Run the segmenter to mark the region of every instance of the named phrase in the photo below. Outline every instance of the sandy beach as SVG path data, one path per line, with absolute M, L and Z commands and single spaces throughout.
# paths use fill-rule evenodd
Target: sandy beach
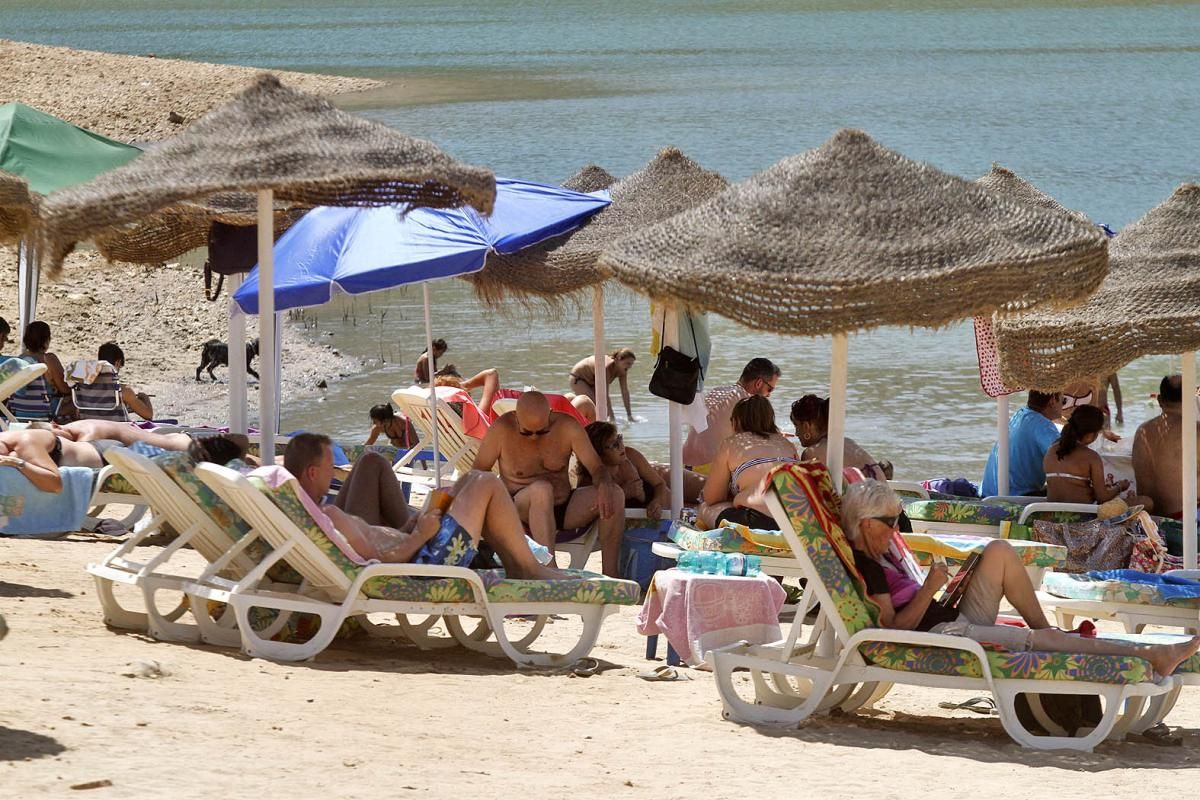
M 0 706 L 0 792 L 9 797 L 76 797 L 67 787 L 110 780 L 94 797 L 150 798 L 201 792 L 211 796 L 356 798 L 406 796 L 461 798 L 484 796 L 693 798 L 779 795 L 920 798 L 943 792 L 978 797 L 1093 797 L 1189 792 L 1200 764 L 1200 696 L 1188 690 L 1167 722 L 1182 727 L 1182 748 L 1131 742 L 1103 744 L 1094 754 L 1025 751 L 1009 741 L 997 720 L 938 708 L 938 701 L 965 701 L 971 693 L 899 686 L 873 710 L 849 716 L 817 718 L 795 731 L 758 730 L 723 721 L 712 675 L 689 669 L 687 682 L 650 683 L 635 676 L 649 667 L 630 607 L 608 619 L 594 653 L 604 672 L 580 678 L 565 670 L 517 670 L 510 662 L 454 649 L 426 652 L 398 643 L 359 638 L 337 643 L 311 663 L 283 664 L 247 658 L 235 650 L 155 642 L 143 635 L 106 630 L 85 565 L 115 545 L 75 535 L 61 541 L 5 541 L 0 552 L 0 608 L 12 630 L 0 646 L 5 701 Z M 574 621 L 554 621 L 547 637 L 564 640 L 576 630 Z

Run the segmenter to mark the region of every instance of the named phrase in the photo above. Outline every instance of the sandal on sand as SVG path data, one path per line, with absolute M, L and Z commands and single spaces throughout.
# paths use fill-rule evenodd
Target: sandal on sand
M 969 699 L 960 703 L 956 703 L 945 701 L 938 704 L 940 708 L 951 710 L 966 710 L 985 715 L 998 715 L 995 700 L 987 696 L 977 696 Z
M 599 674 L 602 668 L 600 663 L 597 659 L 590 657 L 583 657 L 574 662 L 570 668 L 571 674 L 578 677 L 590 677 L 594 675 Z
M 654 681 L 669 682 L 687 680 L 692 680 L 691 676 L 681 672 L 672 666 L 666 665 L 659 665 L 653 669 L 638 673 L 638 677 L 648 681 Z

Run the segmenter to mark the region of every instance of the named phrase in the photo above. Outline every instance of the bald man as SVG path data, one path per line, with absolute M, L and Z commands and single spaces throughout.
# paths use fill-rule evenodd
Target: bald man
M 521 395 L 514 410 L 499 417 L 489 429 L 480 446 L 473 469 L 488 471 L 498 464 L 501 479 L 513 498 L 522 521 L 528 524 L 532 538 L 554 551 L 558 530 L 584 528 L 598 518 L 604 575 L 617 577 L 620 546 L 624 528 L 624 496 L 591 444 L 583 427 L 569 415 L 552 411 L 545 396 L 532 390 Z M 595 485 L 571 489 L 568 470 L 572 454 L 594 475 Z

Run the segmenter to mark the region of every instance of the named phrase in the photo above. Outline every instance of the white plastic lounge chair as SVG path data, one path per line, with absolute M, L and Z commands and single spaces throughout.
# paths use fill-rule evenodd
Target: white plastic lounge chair
M 1054 653 L 1010 653 L 986 648 L 965 637 L 873 627 L 873 607 L 866 602 L 834 548 L 842 549 L 844 558 L 851 558 L 848 543 L 834 524 L 828 538 L 813 514 L 805 490 L 792 470 L 806 469 L 803 464 L 776 469 L 767 503 L 808 578 L 807 588 L 788 635 L 779 642 L 758 646 L 740 644 L 712 652 L 716 679 L 726 718 L 758 725 L 795 726 L 819 711 L 858 709 L 892 683 L 990 692 L 995 699 L 1003 728 L 1017 743 L 1032 748 L 1090 750 L 1104 739 L 1146 729 L 1162 720 L 1176 699 L 1183 681 L 1175 676 L 1154 680 L 1149 664 L 1142 659 Z M 1017 695 L 1027 693 L 1035 715 L 1041 711 L 1039 694 L 1090 694 L 1104 698 L 1104 715 L 1099 725 L 1085 735 L 1069 736 L 1053 725 L 1059 735 L 1035 736 L 1020 723 L 1014 705 Z M 749 670 L 755 699 L 744 699 L 735 685 L 735 669 Z M 802 619 L 815 602 L 821 606 L 811 638 L 802 642 Z M 830 495 L 833 490 L 825 471 L 807 472 Z M 1062 678 L 1067 674 L 1092 675 L 1094 680 Z
M 428 476 L 413 470 L 411 464 L 421 452 L 432 449 L 434 425 L 438 430 L 438 452 L 450 466 L 450 474 L 442 476 L 449 480 L 471 469 L 478 451 L 479 440 L 467 435 L 464 429 L 462 419 L 444 399 L 438 398 L 436 420 L 431 409 L 429 399 L 429 389 L 413 387 L 392 392 L 392 401 L 411 421 L 419 436 L 419 441 L 403 456 L 396 462 L 395 467 L 402 479 L 414 477 L 419 480 Z M 458 391 L 447 387 L 439 387 L 439 395 L 454 393 Z
M 375 612 L 442 616 L 451 635 L 463 646 L 493 655 L 505 655 L 519 665 L 548 666 L 570 663 L 591 651 L 603 620 L 620 605 L 636 605 L 640 591 L 636 583 L 588 575 L 577 581 L 508 581 L 499 570 L 474 571 L 463 567 L 411 564 L 356 565 L 332 543 L 302 505 L 294 478 L 275 490 L 260 489 L 246 476 L 212 464 L 198 465 L 196 474 L 248 522 L 274 549 L 257 567 L 234 587 L 224 590 L 206 584 L 186 587 L 194 602 L 215 600 L 229 604 L 237 615 L 243 650 L 250 655 L 286 661 L 311 659 L 324 650 L 345 620 Z M 320 630 L 306 643 L 274 642 L 260 636 L 245 622 L 254 607 L 315 614 L 321 618 Z M 565 654 L 534 653 L 528 650 L 550 614 L 580 616 L 584 629 L 578 642 Z M 280 592 L 262 588 L 258 581 L 279 558 L 285 558 L 306 580 L 304 592 Z M 525 637 L 515 642 L 505 633 L 504 618 L 515 615 L 538 615 L 539 620 Z M 463 616 L 482 618 L 485 623 L 469 634 L 460 623 Z
M 95 480 L 95 487 L 89 505 L 87 516 L 93 520 L 99 520 L 100 516 L 108 505 L 131 506 L 130 511 L 123 517 L 114 520 L 130 530 L 142 518 L 148 509 L 148 503 L 121 474 L 117 468 L 110 464 L 99 470 Z
M 1046 576 L 1039 600 L 1053 610 L 1058 626 L 1073 629 L 1076 618 L 1103 619 L 1121 623 L 1128 633 L 1141 633 L 1146 625 L 1181 628 L 1192 633 L 1200 632 L 1200 600 L 1192 599 L 1173 600 L 1165 598 L 1153 585 L 1128 583 L 1123 581 L 1094 579 L 1085 574 L 1055 573 Z
M 190 457 L 181 452 L 160 457 L 159 463 L 126 449 L 116 448 L 106 454 L 112 465 L 150 505 L 154 513 L 153 523 L 135 534 L 97 564 L 89 564 L 87 570 L 94 577 L 107 624 L 114 627 L 147 631 L 156 639 L 172 641 L 204 641 L 236 647 L 241 637 L 232 629 L 233 614 L 224 614 L 220 620 L 212 619 L 205 606 L 193 606 L 193 623 L 179 621 L 190 606 L 185 600 L 168 613 L 160 612 L 155 598 L 160 591 L 182 592 L 185 583 L 197 581 L 229 585 L 228 575 L 243 575 L 252 570 L 266 551 L 253 531 L 221 504 L 210 502 L 205 510 L 164 470 L 164 466 L 180 479 L 194 481 L 196 490 L 208 491 L 192 474 Z M 145 562 L 132 559 L 134 549 L 166 521 L 178 532 L 177 538 Z M 170 561 L 184 545 L 191 545 L 209 564 L 202 572 L 184 575 L 168 571 Z M 144 598 L 145 613 L 124 609 L 114 595 L 114 584 L 137 586 Z
M 47 369 L 47 365 L 43 363 L 29 363 L 19 358 L 7 358 L 0 362 L 0 412 L 3 416 L 0 420 L 0 430 L 6 430 L 9 424 L 17 421 L 17 417 L 11 412 L 7 405 L 7 401 L 18 391 L 45 373 Z

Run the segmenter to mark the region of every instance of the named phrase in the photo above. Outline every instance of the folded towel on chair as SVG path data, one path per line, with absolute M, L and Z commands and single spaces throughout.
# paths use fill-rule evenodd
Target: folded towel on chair
M 38 489 L 15 468 L 0 467 L 0 498 L 11 499 L 0 506 L 19 501 L 22 507 L 19 513 L 0 517 L 0 533 L 8 535 L 31 535 L 80 531 L 88 507 L 95 472 L 85 467 L 60 467 L 64 489 L 58 493 L 45 492 Z

